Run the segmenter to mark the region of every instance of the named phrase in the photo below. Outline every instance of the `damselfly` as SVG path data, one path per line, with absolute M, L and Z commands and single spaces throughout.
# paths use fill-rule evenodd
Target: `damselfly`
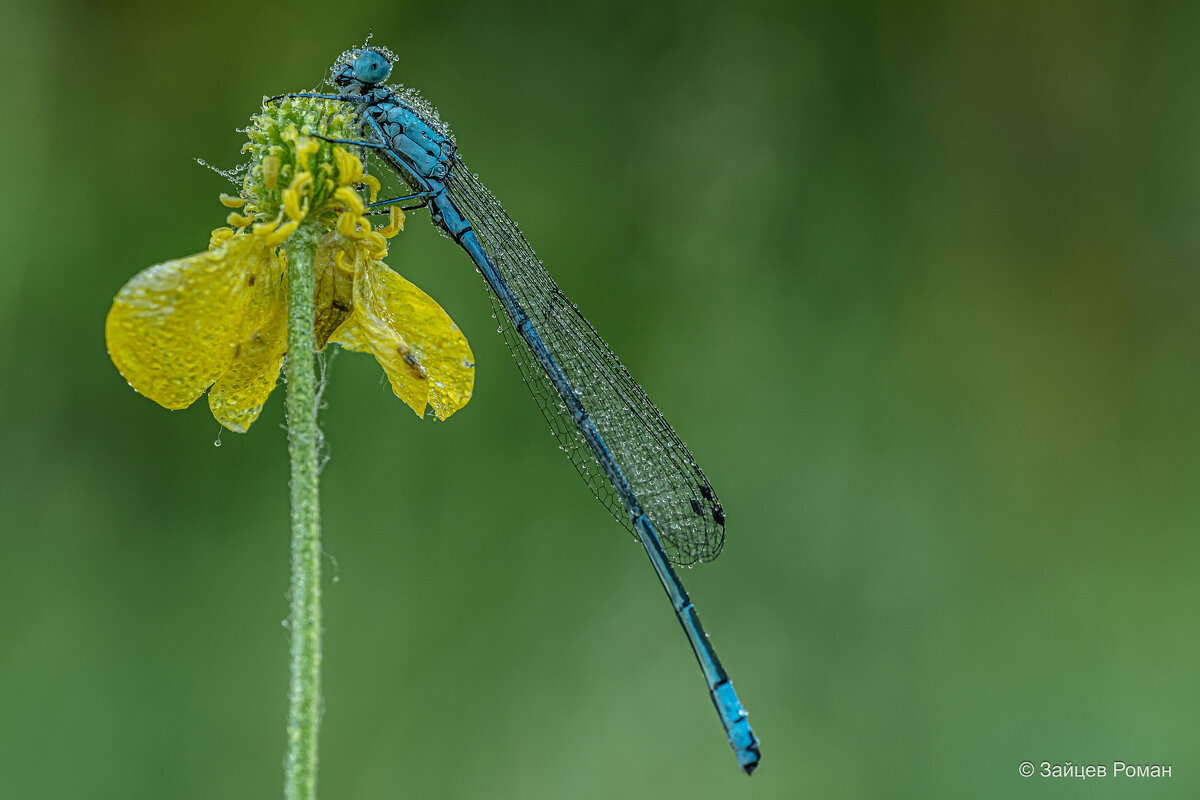
M 373 205 L 399 204 L 408 209 L 428 207 L 432 220 L 469 254 L 489 287 L 494 305 L 509 321 L 503 332 L 525 380 L 558 440 L 594 494 L 642 543 L 697 657 L 714 704 L 742 770 L 750 774 L 760 762 L 757 738 L 672 563 L 685 566 L 715 558 L 723 546 L 725 518 L 721 503 L 684 443 L 598 334 L 552 280 L 517 227 L 498 202 L 458 158 L 456 143 L 432 106 L 411 89 L 385 85 L 396 57 L 383 48 L 367 46 L 343 53 L 334 64 L 328 81 L 339 93 L 280 95 L 269 103 L 288 97 L 324 98 L 356 105 L 364 139 L 338 142 L 372 150 L 410 188 L 411 194 L 385 200 Z

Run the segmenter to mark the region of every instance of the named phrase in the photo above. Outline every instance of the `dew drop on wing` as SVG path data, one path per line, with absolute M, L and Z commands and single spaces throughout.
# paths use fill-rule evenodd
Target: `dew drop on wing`
M 720 550 L 723 531 L 714 529 L 707 515 L 719 504 L 715 496 L 696 513 L 690 502 L 708 484 L 681 439 L 568 297 L 563 295 L 510 218 L 474 174 L 464 167 L 449 174 L 448 189 L 452 199 L 471 211 L 481 243 L 514 296 L 519 301 L 567 378 L 566 382 L 594 422 L 614 461 L 624 472 L 634 497 L 659 525 L 669 559 L 681 566 L 709 560 Z M 632 529 L 622 497 L 609 483 L 607 473 L 599 464 L 551 382 L 542 376 L 542 367 L 519 339 L 506 330 L 509 347 L 555 436 L 593 493 L 625 528 Z

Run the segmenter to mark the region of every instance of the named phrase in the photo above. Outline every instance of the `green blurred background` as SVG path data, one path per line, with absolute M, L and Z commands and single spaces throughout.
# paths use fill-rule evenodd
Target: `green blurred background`
M 48 1 L 4 11 L 0 305 L 3 546 L 0 570 L 0 788 L 2 797 L 157 798 L 274 797 L 281 793 L 286 677 L 287 469 L 279 389 L 250 435 L 221 434 L 204 404 L 171 414 L 130 391 L 106 356 L 102 324 L 113 293 L 140 268 L 200 250 L 223 217 L 221 180 L 192 159 L 232 166 L 260 96 L 315 86 L 339 52 L 373 33 L 401 56 L 395 78 L 423 90 L 453 125 L 463 156 L 508 207 L 564 289 L 579 304 L 688 442 L 726 504 L 729 537 L 718 562 L 682 573 L 763 740 L 764 766 L 751 780 L 738 774 L 684 638 L 640 549 L 594 500 L 557 449 L 506 351 L 478 274 L 418 211 L 393 246 L 390 264 L 439 300 L 470 337 L 478 362 L 475 399 L 446 424 L 418 420 L 388 391 L 372 358 L 346 353 L 333 361 L 323 422 L 333 456 L 323 473 L 327 614 L 321 792 L 327 798 L 1194 797 L 1200 794 L 1198 708 L 1200 297 L 1200 5 L 1105 2 L 984 4 L 547 2 L 486 5 L 345 2 L 294 6 L 213 1 L 200 7 Z M 1106 764 L 1173 764 L 1171 779 L 1021 779 L 1018 763 Z

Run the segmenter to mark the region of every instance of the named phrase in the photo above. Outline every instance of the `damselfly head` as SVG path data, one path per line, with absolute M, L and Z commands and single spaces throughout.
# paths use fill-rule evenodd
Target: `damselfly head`
M 395 56 L 385 48 L 374 46 L 345 51 L 337 60 L 332 68 L 329 83 L 339 87 L 346 87 L 356 84 L 367 87 L 382 84 L 390 75 Z

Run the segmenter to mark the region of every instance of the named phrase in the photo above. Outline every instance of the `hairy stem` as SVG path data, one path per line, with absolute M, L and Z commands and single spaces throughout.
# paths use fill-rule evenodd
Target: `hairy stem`
M 320 691 L 321 633 L 320 576 L 321 559 L 318 472 L 319 431 L 317 424 L 318 383 L 314 366 L 316 346 L 314 332 L 314 258 L 318 235 L 314 227 L 303 223 L 287 241 L 288 287 L 287 423 L 290 462 L 291 536 L 292 573 L 290 587 L 290 615 L 291 653 L 285 773 L 285 799 L 290 800 L 316 800 Z

